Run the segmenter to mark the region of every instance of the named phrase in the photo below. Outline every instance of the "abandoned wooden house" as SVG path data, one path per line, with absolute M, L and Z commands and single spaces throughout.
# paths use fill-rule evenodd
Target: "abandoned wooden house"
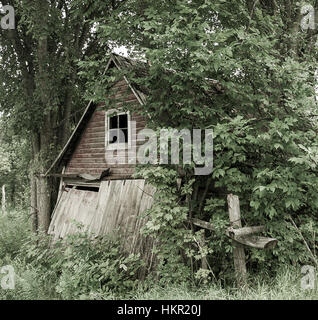
M 68 141 L 46 174 L 60 177 L 60 188 L 58 198 L 52 216 L 48 232 L 56 239 L 61 238 L 76 231 L 78 223 L 84 226 L 85 230 L 97 236 L 108 234 L 113 230 L 120 229 L 131 248 L 139 247 L 143 245 L 138 235 L 142 222 L 138 217 L 147 209 L 151 207 L 153 200 L 154 188 L 146 184 L 143 179 L 132 179 L 136 165 L 128 163 L 128 154 L 132 144 L 138 148 L 143 141 L 137 141 L 137 133 L 146 126 L 146 118 L 136 112 L 123 111 L 122 107 L 123 103 L 135 105 L 144 104 L 146 96 L 124 77 L 115 82 L 105 94 L 105 102 L 101 104 L 89 103 L 76 127 Z M 106 74 L 112 68 L 119 71 L 124 68 L 133 66 L 136 62 L 112 53 L 106 68 Z M 111 162 L 111 154 L 118 152 L 126 159 L 119 164 Z M 119 139 L 111 139 L 119 128 L 125 135 Z M 117 102 L 109 109 L 108 102 L 112 99 Z M 133 131 L 131 127 L 130 122 L 135 122 L 137 127 Z M 62 172 L 56 172 L 59 168 Z
M 126 251 L 142 253 L 143 259 L 151 265 L 153 260 L 153 251 L 149 250 L 155 243 L 153 239 L 145 238 L 140 235 L 140 230 L 145 221 L 141 214 L 152 206 L 155 192 L 155 188 L 147 183 L 142 179 L 133 178 L 136 164 L 128 162 L 136 153 L 144 141 L 139 138 L 138 133 L 147 126 L 147 117 L 138 113 L 138 105 L 143 105 L 146 100 L 146 96 L 142 89 L 129 81 L 125 75 L 118 80 L 114 81 L 105 93 L 105 101 L 100 104 L 89 103 L 68 141 L 45 175 L 60 176 L 60 186 L 58 198 L 53 212 L 48 232 L 56 239 L 62 238 L 77 231 L 79 224 L 83 226 L 85 231 L 95 236 L 102 236 L 118 230 L 123 237 Z M 229 213 L 231 226 L 226 232 L 227 236 L 233 239 L 235 268 L 240 273 L 244 275 L 246 271 L 243 245 L 261 249 L 274 247 L 277 243 L 276 239 L 259 236 L 254 234 L 264 231 L 264 226 L 248 227 L 241 227 L 238 196 L 228 195 Z M 112 54 L 106 67 L 105 76 L 110 69 L 119 72 L 126 68 L 139 68 L 139 62 Z M 191 218 L 190 222 L 197 227 L 206 229 L 214 232 L 214 228 L 210 223 L 197 219 Z M 123 106 L 128 104 L 134 106 L 128 112 Z M 202 258 L 202 266 L 206 265 L 205 258 Z M 146 64 L 140 68 L 145 70 Z M 118 162 L 113 162 L 115 156 Z

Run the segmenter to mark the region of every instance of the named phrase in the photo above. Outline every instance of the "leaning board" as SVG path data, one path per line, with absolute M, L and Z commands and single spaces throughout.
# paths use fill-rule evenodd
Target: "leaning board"
M 61 194 L 54 210 L 52 220 L 48 232 L 56 239 L 62 238 L 69 234 L 77 233 L 80 230 L 78 226 L 81 225 L 83 230 L 88 231 L 91 235 L 100 236 L 120 231 L 124 235 L 129 251 L 135 251 L 138 247 L 142 246 L 142 242 L 139 236 L 139 232 L 145 219 L 142 217 L 142 213 L 153 205 L 153 196 L 155 192 L 155 188 L 145 183 L 143 179 L 135 180 L 110 180 L 101 182 L 100 187 L 98 192 L 74 189 L 65 189 Z

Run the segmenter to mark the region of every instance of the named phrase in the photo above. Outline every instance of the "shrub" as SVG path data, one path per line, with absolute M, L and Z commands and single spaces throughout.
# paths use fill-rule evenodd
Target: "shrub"
M 139 255 L 132 254 L 128 255 L 121 250 L 120 243 L 117 237 L 105 237 L 94 239 L 85 232 L 78 232 L 78 233 L 70 235 L 52 245 L 47 239 L 47 237 L 40 236 L 25 244 L 22 255 L 25 254 L 27 262 L 39 271 L 39 277 L 43 283 L 50 283 L 54 288 L 54 293 L 63 299 L 88 299 L 101 298 L 109 296 L 123 296 L 137 287 L 138 283 L 138 272 L 142 265 Z

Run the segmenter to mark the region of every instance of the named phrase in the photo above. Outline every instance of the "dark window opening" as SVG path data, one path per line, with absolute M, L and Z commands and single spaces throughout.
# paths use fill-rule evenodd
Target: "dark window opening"
M 128 118 L 127 114 L 121 114 L 123 115 L 119 115 L 119 128 L 128 128 Z
M 89 191 L 95 192 L 99 192 L 99 187 L 89 186 L 76 186 L 75 185 L 76 190 Z M 74 186 L 72 185 L 66 185 L 66 188 L 68 188 L 72 189 Z
M 111 117 L 110 118 L 110 129 L 113 129 L 118 128 L 118 118 L 117 116 L 113 116 Z
M 128 143 L 128 115 L 126 114 L 119 114 L 121 115 L 117 115 L 109 117 L 109 139 L 108 143 L 110 144 L 117 143 Z

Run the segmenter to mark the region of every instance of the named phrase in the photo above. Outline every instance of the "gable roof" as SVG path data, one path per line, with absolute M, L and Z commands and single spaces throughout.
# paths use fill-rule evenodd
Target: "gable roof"
M 67 142 L 61 151 L 45 174 L 45 176 L 49 175 L 53 169 L 57 166 L 61 165 L 62 162 L 65 162 L 74 151 L 79 138 L 81 135 L 92 115 L 96 109 L 97 105 L 91 100 L 88 104 L 80 119 L 78 123 Z M 132 68 L 137 71 L 141 76 L 146 70 L 147 64 L 139 61 L 134 60 L 118 55 L 114 53 L 111 53 L 108 62 L 103 73 L 104 76 L 110 68 L 115 67 L 119 70 L 124 70 L 128 68 Z M 145 104 L 146 98 L 146 94 L 139 88 L 134 84 L 129 81 L 125 75 L 124 77 L 126 82 L 136 97 L 138 101 L 141 105 Z

